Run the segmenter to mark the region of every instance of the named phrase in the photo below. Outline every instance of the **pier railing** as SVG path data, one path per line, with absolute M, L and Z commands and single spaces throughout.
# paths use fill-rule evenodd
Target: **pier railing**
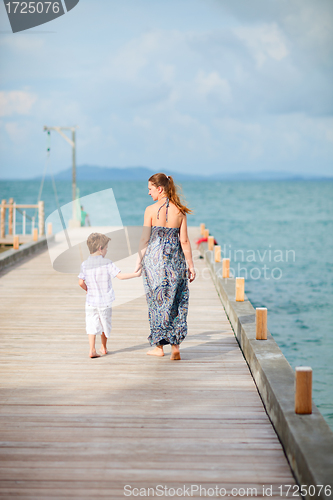
M 45 217 L 44 202 L 40 201 L 36 204 L 17 204 L 12 197 L 7 202 L 4 198 L 1 203 L 1 222 L 0 235 L 1 239 L 4 239 L 8 236 L 13 236 L 13 238 L 18 235 L 27 235 L 27 221 L 30 221 L 30 233 L 35 241 L 38 237 L 44 236 L 45 232 L 44 225 L 45 227 Z M 31 216 L 26 213 L 26 209 L 35 209 L 38 213 L 38 227 L 34 227 L 36 223 L 35 216 Z M 22 220 L 20 224 L 18 222 L 18 214 L 21 214 Z M 20 232 L 17 228 L 21 225 Z M 5 223 L 7 218 L 7 224 Z M 7 231 L 5 230 L 7 225 Z
M 210 271 L 218 293 L 240 347 L 247 362 L 268 415 L 283 446 L 291 467 L 298 482 L 302 487 L 301 494 L 308 500 L 315 497 L 327 500 L 332 498 L 333 482 L 333 433 L 312 400 L 312 368 L 303 366 L 296 367 L 294 372 L 267 328 L 267 307 L 254 308 L 244 292 L 245 277 L 230 277 L 230 258 L 221 259 L 221 249 L 204 224 L 200 224 L 202 238 L 199 242 L 199 250 Z

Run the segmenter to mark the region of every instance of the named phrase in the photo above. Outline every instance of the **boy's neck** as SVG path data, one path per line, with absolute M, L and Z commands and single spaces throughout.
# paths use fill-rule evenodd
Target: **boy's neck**
M 91 256 L 102 256 L 102 254 L 100 250 L 99 250 L 95 252 L 91 254 L 89 255 Z

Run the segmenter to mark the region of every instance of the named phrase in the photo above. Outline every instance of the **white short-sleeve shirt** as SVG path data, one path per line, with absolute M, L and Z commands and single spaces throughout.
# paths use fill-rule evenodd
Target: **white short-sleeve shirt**
M 78 277 L 86 282 L 87 289 L 86 303 L 95 307 L 109 307 L 115 299 L 115 295 L 112 286 L 112 278 L 116 277 L 120 270 L 111 260 L 105 258 L 101 255 L 95 256 L 89 256 L 81 265 L 80 273 Z

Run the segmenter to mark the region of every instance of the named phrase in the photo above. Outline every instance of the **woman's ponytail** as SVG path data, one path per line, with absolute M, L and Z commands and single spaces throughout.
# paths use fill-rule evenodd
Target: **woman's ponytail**
M 171 203 L 172 203 L 184 214 L 192 213 L 192 210 L 190 209 L 181 201 L 178 193 L 179 187 L 175 185 L 173 178 L 162 173 L 158 173 L 153 175 L 148 180 L 157 187 L 162 186 L 165 192 Z

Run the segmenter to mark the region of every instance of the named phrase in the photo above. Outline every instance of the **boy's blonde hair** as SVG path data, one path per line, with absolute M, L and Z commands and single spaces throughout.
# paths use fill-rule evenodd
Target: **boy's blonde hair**
M 108 243 L 111 239 L 105 235 L 100 233 L 91 233 L 88 238 L 87 241 L 87 245 L 91 254 L 96 253 L 101 246 L 102 250 Z

